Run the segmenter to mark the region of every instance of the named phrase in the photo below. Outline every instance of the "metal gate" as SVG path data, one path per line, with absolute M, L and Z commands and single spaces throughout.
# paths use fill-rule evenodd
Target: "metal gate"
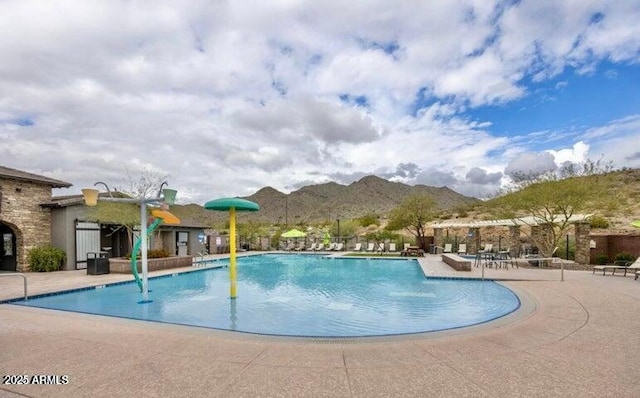
M 87 253 L 92 252 L 100 252 L 100 226 L 98 223 L 86 222 L 80 222 L 76 221 L 76 230 L 75 234 L 76 236 L 75 242 L 76 250 L 76 269 L 86 269 L 87 265 Z

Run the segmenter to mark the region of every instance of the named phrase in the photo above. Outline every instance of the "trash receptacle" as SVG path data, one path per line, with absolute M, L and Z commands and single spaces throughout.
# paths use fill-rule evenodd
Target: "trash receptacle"
M 92 275 L 109 274 L 109 263 L 108 252 L 91 252 L 87 254 L 87 275 Z

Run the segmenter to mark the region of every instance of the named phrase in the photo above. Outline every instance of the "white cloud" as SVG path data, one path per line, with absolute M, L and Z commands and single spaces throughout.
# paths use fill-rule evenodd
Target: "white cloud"
M 547 140 L 556 161 L 577 159 L 605 152 L 618 161 L 637 162 L 636 150 L 627 143 L 638 138 L 637 115 L 568 132 L 560 129 L 509 137 L 492 134 L 492 120 L 472 120 L 466 115 L 469 108 L 509 102 L 529 95 L 528 80 L 542 81 L 570 66 L 587 72 L 606 59 L 632 65 L 640 63 L 640 11 L 634 1 L 559 2 L 509 2 L 473 0 L 454 2 L 304 2 L 277 1 L 257 3 L 192 1 L 185 5 L 167 1 L 75 1 L 7 0 L 0 3 L 0 145 L 0 164 L 73 182 L 75 191 L 100 179 L 119 184 L 126 169 L 133 173 L 148 169 L 167 175 L 184 200 L 202 202 L 219 195 L 245 195 L 267 184 L 285 190 L 305 182 L 355 178 L 374 172 L 408 183 L 448 184 L 464 192 L 482 194 L 495 186 L 498 173 L 521 164 L 523 153 L 538 151 L 532 143 Z
M 562 149 L 557 151 L 553 150 L 548 151 L 553 155 L 556 165 L 560 166 L 562 164 L 566 162 L 575 163 L 582 163 L 588 159 L 589 145 L 581 141 L 574 144 L 572 148 L 568 149 Z

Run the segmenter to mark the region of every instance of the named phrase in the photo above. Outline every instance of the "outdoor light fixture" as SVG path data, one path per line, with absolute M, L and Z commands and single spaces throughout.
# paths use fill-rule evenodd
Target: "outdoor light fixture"
M 175 189 L 163 188 L 167 183 L 165 180 L 161 185 L 158 195 L 154 198 L 116 198 L 112 197 L 111 191 L 106 183 L 102 182 L 97 182 L 93 185 L 103 184 L 110 196 L 99 198 L 99 191 L 94 188 L 90 188 L 82 189 L 85 204 L 88 206 L 96 206 L 99 200 L 104 201 L 130 203 L 140 203 L 140 223 L 141 243 L 140 252 L 141 250 L 142 285 L 143 300 L 139 303 L 147 303 L 151 301 L 148 298 L 148 272 L 147 249 L 147 241 L 148 237 L 147 226 L 147 204 L 157 204 L 166 207 L 175 203 L 175 199 L 177 192 Z

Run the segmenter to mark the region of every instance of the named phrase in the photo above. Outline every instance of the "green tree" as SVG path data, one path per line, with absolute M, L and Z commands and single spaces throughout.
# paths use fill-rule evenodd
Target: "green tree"
M 363 216 L 357 219 L 358 223 L 363 227 L 367 227 L 371 225 L 379 225 L 379 220 L 377 215 L 373 213 L 368 213 Z
M 395 209 L 391 213 L 386 229 L 392 231 L 403 229 L 403 228 L 416 237 L 419 245 L 424 249 L 425 239 L 424 241 L 426 227 L 426 223 L 434 219 L 437 209 L 435 201 L 431 197 L 423 195 L 412 195 L 405 200 Z
M 525 188 L 517 192 L 496 199 L 492 206 L 496 214 L 511 214 L 514 222 L 527 225 L 531 227 L 538 225 L 547 230 L 546 233 L 530 237 L 533 243 L 537 246 L 544 257 L 551 256 L 556 247 L 560 246 L 561 241 L 567 233 L 575 219 L 572 218 L 596 206 L 599 198 L 604 197 L 602 190 L 604 186 L 599 179 L 593 177 L 576 177 L 559 180 L 548 180 L 531 183 Z
M 238 223 L 237 229 L 237 233 L 241 244 L 246 244 L 255 245 L 258 241 L 259 236 L 265 236 L 268 234 L 265 227 L 261 224 L 257 222 L 253 221 L 248 221 L 250 222 Z
M 339 236 L 343 237 L 347 237 L 351 236 L 355 234 L 356 227 L 356 223 L 352 220 L 340 220 L 339 227 L 339 234 L 338 231 L 338 221 L 334 221 L 329 230 L 330 234 L 335 237 Z

